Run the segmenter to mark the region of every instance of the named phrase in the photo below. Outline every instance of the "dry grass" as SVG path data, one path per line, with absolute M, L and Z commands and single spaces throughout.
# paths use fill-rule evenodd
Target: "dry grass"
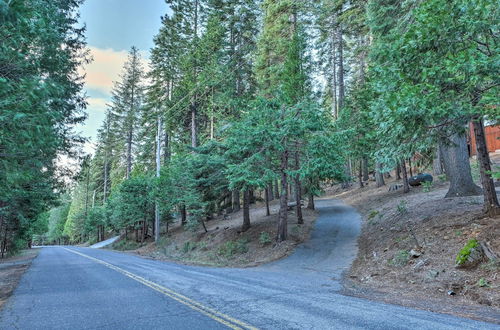
M 21 277 L 24 273 L 29 267 L 33 259 L 38 255 L 39 249 L 31 249 L 22 251 L 19 255 L 9 258 L 4 259 L 0 259 L 0 310 L 17 286 Z

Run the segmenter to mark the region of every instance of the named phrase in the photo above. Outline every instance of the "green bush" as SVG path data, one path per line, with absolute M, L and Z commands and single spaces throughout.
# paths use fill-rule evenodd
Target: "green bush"
M 433 182 L 425 181 L 423 183 L 422 181 L 423 191 L 424 192 L 430 192 L 433 184 Z
M 474 239 L 470 239 L 465 246 L 461 249 L 456 258 L 456 264 L 458 265 L 462 265 L 467 262 L 469 255 L 470 257 L 471 250 L 479 246 L 478 240 Z
M 130 250 L 134 250 L 140 247 L 140 244 L 134 241 L 130 240 L 120 240 L 112 245 L 112 248 L 116 250 L 125 251 Z
M 399 204 L 397 206 L 397 212 L 401 215 L 408 213 L 407 201 L 403 200 L 401 200 Z
M 218 250 L 218 254 L 220 255 L 228 258 L 233 256 L 236 252 L 236 242 L 234 241 L 228 241 L 221 245 Z
M 249 241 L 248 238 L 243 238 L 236 241 L 229 241 L 220 246 L 217 252 L 218 254 L 227 258 L 233 257 L 236 253 L 242 254 L 248 252 L 248 245 Z
M 261 232 L 260 236 L 259 237 L 259 243 L 263 246 L 271 243 L 272 241 L 270 236 L 269 233 L 265 232 Z
M 236 245 L 237 247 L 237 252 L 241 254 L 248 252 L 248 247 L 249 239 L 247 238 L 242 238 L 238 240 Z
M 390 261 L 389 263 L 392 265 L 401 267 L 406 265 L 409 260 L 409 252 L 406 250 L 401 250 L 397 252 Z
M 197 246 L 196 242 L 185 241 L 183 245 L 182 250 L 183 253 L 187 253 L 194 250 Z
M 368 216 L 369 221 L 370 220 L 376 217 L 379 213 L 380 212 L 376 210 L 372 210 L 372 212 L 371 210 Z
M 490 287 L 490 286 L 489 282 L 485 279 L 484 278 L 480 278 L 477 283 L 478 286 L 481 287 Z

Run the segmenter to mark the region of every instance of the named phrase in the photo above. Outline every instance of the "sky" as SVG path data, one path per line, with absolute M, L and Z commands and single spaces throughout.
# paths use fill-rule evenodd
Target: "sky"
M 106 108 L 106 104 L 110 102 L 113 82 L 118 80 L 128 52 L 133 45 L 140 49 L 146 63 L 149 55 L 149 51 L 153 46 L 153 38 L 159 31 L 161 24 L 161 17 L 167 13 L 167 6 L 164 0 L 86 0 L 80 9 L 81 16 L 80 22 L 86 25 L 87 44 L 93 58 L 93 62 L 82 69 L 86 73 L 85 88 L 88 98 L 88 118 L 84 124 L 77 127 L 77 131 L 90 138 L 94 142 L 99 128 L 104 120 Z M 88 143 L 85 148 L 85 152 L 92 152 L 92 143 Z

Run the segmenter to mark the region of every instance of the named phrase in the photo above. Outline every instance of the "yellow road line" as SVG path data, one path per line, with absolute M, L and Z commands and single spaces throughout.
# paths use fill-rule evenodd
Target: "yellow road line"
M 139 282 L 140 283 L 171 298 L 180 303 L 184 304 L 192 309 L 201 313 L 222 324 L 223 324 L 232 329 L 243 329 L 256 330 L 258 329 L 244 322 L 231 317 L 223 313 L 219 312 L 189 298 L 172 290 L 150 281 L 140 276 L 134 274 L 121 268 L 101 260 L 67 248 L 62 248 L 70 252 L 81 256 L 103 265 Z

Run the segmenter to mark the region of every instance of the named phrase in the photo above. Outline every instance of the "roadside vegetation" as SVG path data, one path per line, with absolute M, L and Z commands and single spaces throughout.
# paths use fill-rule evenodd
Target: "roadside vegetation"
M 471 317 L 487 319 L 485 315 L 500 307 L 499 282 L 500 261 L 497 256 L 500 249 L 500 215 L 492 218 L 484 216 L 481 196 L 469 196 L 453 198 L 444 198 L 449 188 L 449 181 L 436 181 L 429 192 L 423 186 L 411 188 L 410 194 L 402 194 L 398 191 L 389 191 L 389 187 L 401 183 L 395 177 L 393 172 L 391 177 L 386 179 L 387 186 L 377 188 L 375 182 L 370 181 L 362 188 L 354 188 L 350 190 L 330 189 L 328 193 L 333 197 L 339 198 L 356 208 L 364 217 L 362 233 L 358 240 L 359 253 L 351 269 L 346 277 L 346 288 L 349 294 L 441 312 L 458 314 Z M 500 154 L 496 153 L 492 158 L 495 165 L 500 163 Z
M 137 48 L 133 46 L 115 87 L 92 156 L 80 152 L 85 139 L 74 132 L 75 125 L 84 122 L 86 104 L 80 67 L 90 61 L 78 15 L 79 0 L 0 1 L 0 227 L 0 258 L 4 258 L 34 244 L 89 244 L 117 234 L 123 238 L 112 247 L 160 258 L 207 265 L 248 266 L 281 258 L 308 237 L 315 215 L 315 197 L 332 192 L 356 206 L 366 217 L 359 243 L 360 253 L 350 275 L 358 285 L 405 294 L 445 295 L 498 307 L 498 283 L 495 256 L 499 255 L 498 222 L 500 208 L 494 182 L 500 178 L 498 164 L 491 163 L 484 126 L 499 124 L 498 1 L 489 0 L 365 1 L 324 0 L 318 1 L 278 0 L 168 0 L 170 11 L 162 14 L 162 27 L 155 36 L 148 69 Z M 455 268 L 456 261 L 467 263 L 480 249 L 485 258 L 469 269 Z M 72 172 L 61 159 L 77 159 L 79 168 Z

